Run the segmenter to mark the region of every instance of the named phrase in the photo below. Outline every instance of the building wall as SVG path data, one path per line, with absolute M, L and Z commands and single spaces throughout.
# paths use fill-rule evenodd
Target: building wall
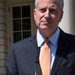
M 6 15 L 7 10 L 6 12 L 6 8 L 7 4 L 6 6 L 6 0 L 0 0 L 0 75 L 4 75 L 5 67 L 5 65 L 7 57 L 7 48 L 6 50 L 7 46 L 7 42 L 6 44 L 7 36 L 7 28 L 6 30 L 7 24 L 7 23 L 6 19 L 7 21 L 6 17 L 7 13 Z

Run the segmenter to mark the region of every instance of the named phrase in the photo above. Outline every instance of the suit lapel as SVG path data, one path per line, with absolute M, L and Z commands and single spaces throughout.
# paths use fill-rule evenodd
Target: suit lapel
M 62 63 L 64 56 L 66 52 L 66 45 L 67 47 L 66 40 L 67 40 L 64 32 L 62 30 L 60 33 L 58 44 L 57 53 L 56 51 L 56 56 L 53 67 L 52 68 L 51 75 L 57 75 L 58 70 L 60 66 Z
M 40 66 L 39 63 L 39 58 L 40 48 L 38 48 L 36 39 L 36 35 L 30 39 L 30 41 L 32 48 L 31 47 L 32 51 L 31 49 L 32 52 L 31 52 L 34 58 L 35 59 L 32 58 L 34 62 L 35 70 L 34 68 L 35 74 L 33 75 L 42 75 L 41 72 Z M 32 65 L 32 67 L 33 67 L 33 66 Z
M 35 71 L 36 75 L 42 75 L 41 72 L 39 61 L 39 58 L 40 48 L 36 48 L 38 49 L 36 55 L 35 66 Z

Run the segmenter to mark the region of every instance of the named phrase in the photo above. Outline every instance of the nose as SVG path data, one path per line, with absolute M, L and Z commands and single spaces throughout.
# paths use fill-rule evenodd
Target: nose
M 49 9 L 47 9 L 44 16 L 45 16 L 46 19 L 50 18 L 50 13 Z

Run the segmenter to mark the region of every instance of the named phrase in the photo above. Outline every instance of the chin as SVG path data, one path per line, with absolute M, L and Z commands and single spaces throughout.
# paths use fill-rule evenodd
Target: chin
M 40 28 L 43 29 L 48 29 L 49 28 L 48 25 L 41 25 Z
M 46 33 L 50 32 L 50 29 L 45 27 L 39 29 L 42 33 L 46 34 Z

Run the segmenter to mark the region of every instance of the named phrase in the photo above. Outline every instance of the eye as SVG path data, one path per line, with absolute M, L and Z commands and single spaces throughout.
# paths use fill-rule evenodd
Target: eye
M 56 13 L 58 11 L 55 9 L 50 9 L 50 11 L 49 9 L 50 13 Z
M 46 10 L 47 9 L 44 8 L 40 9 L 40 12 L 44 13 Z
M 55 12 L 57 10 L 51 9 L 50 8 L 50 12 Z

